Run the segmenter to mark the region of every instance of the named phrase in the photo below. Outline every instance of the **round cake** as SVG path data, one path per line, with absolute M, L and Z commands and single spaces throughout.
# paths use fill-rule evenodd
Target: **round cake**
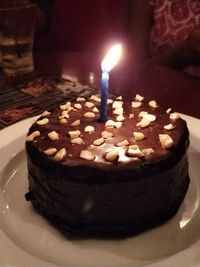
M 79 97 L 74 102 L 67 102 L 50 112 L 45 111 L 37 121 L 30 127 L 26 140 L 26 148 L 28 169 L 29 191 L 26 195 L 26 199 L 31 201 L 36 210 L 46 217 L 65 233 L 71 233 L 76 235 L 109 236 L 117 236 L 134 234 L 162 224 L 176 214 L 185 196 L 189 183 L 187 150 L 189 142 L 189 134 L 186 122 L 176 113 L 169 109 L 162 109 L 155 100 L 146 101 L 143 97 L 137 94 L 130 102 L 124 101 L 122 97 L 114 97 L 107 100 L 107 119 L 106 123 L 98 121 L 99 115 L 100 98 L 94 95 L 87 99 Z

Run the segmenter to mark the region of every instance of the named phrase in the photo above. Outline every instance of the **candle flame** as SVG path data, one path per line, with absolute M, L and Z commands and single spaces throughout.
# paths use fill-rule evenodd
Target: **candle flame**
M 114 45 L 108 52 L 103 60 L 101 64 L 102 72 L 108 72 L 116 65 L 120 58 L 121 54 L 121 52 L 122 48 L 120 44 L 116 44 L 118 45 Z

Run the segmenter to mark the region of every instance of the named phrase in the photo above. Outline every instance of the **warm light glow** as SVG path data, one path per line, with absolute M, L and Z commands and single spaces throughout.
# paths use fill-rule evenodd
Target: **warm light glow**
M 122 48 L 120 44 L 116 44 L 118 45 L 115 45 L 110 49 L 106 55 L 106 56 L 103 60 L 101 64 L 102 72 L 108 72 L 116 65 L 120 58 L 121 54 Z

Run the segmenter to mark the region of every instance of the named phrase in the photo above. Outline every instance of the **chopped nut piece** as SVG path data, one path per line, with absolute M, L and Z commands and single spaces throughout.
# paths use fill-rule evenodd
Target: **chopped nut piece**
M 170 114 L 170 119 L 174 121 L 179 119 L 180 118 L 179 114 L 178 114 L 175 112 L 174 112 Z
M 66 124 L 67 123 L 67 119 L 65 118 L 60 118 L 59 122 L 61 123 L 59 124 Z
M 51 114 L 52 113 L 48 111 L 44 111 L 41 115 L 42 116 L 47 116 Z
M 109 120 L 105 123 L 105 127 L 111 127 L 120 128 L 122 126 L 122 122 L 116 122 L 112 120 Z
M 94 107 L 92 111 L 95 113 L 99 113 L 99 109 L 96 107 Z
M 63 111 L 66 110 L 66 105 L 64 104 L 62 105 L 60 105 L 60 109 Z
M 48 133 L 48 137 L 52 140 L 54 141 L 59 139 L 59 134 L 55 131 L 51 131 L 53 132 Z
M 102 138 L 98 138 L 100 139 L 97 139 L 93 141 L 93 145 L 98 146 L 102 145 L 104 143 L 104 139 Z
M 152 122 L 156 120 L 156 116 L 152 114 L 148 114 L 150 113 L 146 114 L 145 114 L 143 118 L 148 120 L 148 121 Z
M 45 119 L 38 120 L 36 123 L 39 125 L 45 125 L 49 123 L 49 119 L 47 118 L 43 118 Z
M 77 126 L 80 125 L 80 120 L 79 119 L 77 120 L 70 124 L 73 126 Z
M 105 139 L 107 139 L 113 137 L 113 133 L 107 131 L 103 131 L 101 134 L 101 136 Z
M 82 144 L 83 143 L 83 139 L 79 137 L 75 138 L 70 140 L 72 141 L 69 141 L 73 144 Z
M 105 156 L 105 159 L 110 162 L 111 162 L 117 159 L 118 155 L 118 152 L 113 150 L 108 152 L 107 152 Z
M 54 157 L 55 162 L 56 161 L 60 161 L 63 160 L 66 155 L 66 150 L 67 149 L 63 148 L 59 150 Z
M 141 117 L 146 119 L 150 121 L 151 122 L 156 120 L 156 116 L 152 114 L 148 114 L 150 113 L 143 111 L 139 113 L 138 117 Z
M 175 127 L 174 125 L 170 123 L 170 124 L 164 126 L 164 129 L 168 130 L 172 130 L 176 128 Z
M 39 136 L 40 136 L 40 132 L 39 131 L 35 131 L 26 137 L 26 141 L 29 142 L 34 141 L 35 138 Z
M 162 147 L 165 148 L 169 149 L 170 148 L 173 146 L 173 139 L 167 134 L 159 134 L 159 139 Z
M 113 100 L 111 99 L 107 99 L 107 104 L 112 104 L 113 102 Z
M 92 161 L 93 159 L 94 161 L 95 157 L 92 152 L 91 152 L 87 150 L 82 150 L 80 154 L 80 158 Z
M 129 143 L 127 139 L 126 139 L 122 141 L 117 143 L 116 146 L 121 147 L 129 145 Z
M 116 118 L 117 121 L 119 122 L 123 122 L 125 119 L 126 118 L 122 115 L 118 115 Z
M 122 100 L 122 96 L 118 96 L 117 98 L 116 96 L 116 100 Z
M 121 101 L 114 101 L 112 105 L 113 110 L 114 109 L 118 108 L 122 108 L 123 104 L 123 102 Z
M 149 100 L 149 106 L 153 108 L 158 108 L 157 102 L 155 100 L 151 100 L 150 102 Z
M 45 154 L 50 156 L 54 155 L 57 151 L 57 149 L 55 148 L 49 148 L 44 151 Z
M 82 102 L 86 100 L 85 98 L 81 97 L 77 97 L 76 101 L 78 102 Z
M 134 101 L 133 103 L 132 101 L 132 106 L 133 108 L 137 108 L 141 107 L 142 103 L 143 102 L 138 101 Z
M 79 110 L 83 109 L 82 108 L 82 105 L 78 103 L 76 103 L 75 105 L 74 103 L 74 108 L 78 109 Z
M 86 107 L 90 108 L 94 107 L 94 103 L 90 102 L 86 102 L 85 105 Z
M 135 125 L 140 128 L 144 128 L 150 125 L 151 122 L 148 120 L 144 118 L 142 118 L 142 120 Z
M 84 132 L 91 133 L 92 133 L 96 130 L 95 129 L 94 127 L 89 125 L 90 126 L 86 126 L 84 130 Z
M 77 131 L 69 131 L 68 134 L 71 139 L 79 137 L 81 133 L 79 130 L 75 130 Z
M 168 108 L 166 111 L 167 114 L 170 114 L 172 112 L 172 108 Z
M 122 108 L 117 108 L 113 110 L 113 114 L 116 115 L 122 115 L 123 113 L 123 108 L 121 107 Z
M 151 148 L 144 148 L 146 149 L 142 149 L 142 153 L 143 152 L 145 156 L 149 156 L 151 154 L 155 153 L 155 150 Z
M 129 119 L 132 118 L 134 118 L 134 114 L 132 113 L 129 114 Z
M 94 95 L 93 95 L 89 98 L 92 100 L 97 101 L 95 102 L 100 102 L 101 100 L 98 96 Z
M 62 116 L 66 118 L 69 118 L 69 115 L 67 110 L 63 111 L 62 112 Z
M 145 111 L 141 111 L 138 116 L 138 117 L 142 117 L 142 118 L 147 114 L 149 113 Z
M 95 113 L 93 112 L 86 112 L 84 115 L 84 117 L 89 118 L 95 118 Z
M 144 97 L 138 94 L 136 94 L 135 99 L 136 101 L 140 101 L 140 102 L 144 100 Z
M 145 137 L 145 135 L 141 132 L 133 132 L 133 134 L 135 141 L 142 141 Z
M 139 145 L 132 145 L 131 147 L 130 145 L 127 151 L 127 155 L 131 157 L 143 157 L 144 155 L 144 154 L 140 149 L 138 146 Z

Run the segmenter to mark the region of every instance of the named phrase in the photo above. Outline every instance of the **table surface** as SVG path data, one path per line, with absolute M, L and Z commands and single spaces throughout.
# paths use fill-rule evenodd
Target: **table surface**
M 126 98 L 133 99 L 136 92 L 144 96 L 148 99 L 155 99 L 161 105 L 167 108 L 170 107 L 174 110 L 200 119 L 200 78 L 190 76 L 181 72 L 153 64 L 148 62 L 139 66 L 133 62 L 129 63 L 125 56 L 120 63 L 110 72 L 110 91 L 117 94 L 122 95 Z M 101 59 L 97 55 L 86 53 L 67 52 L 57 51 L 44 51 L 46 52 L 35 53 L 35 72 L 32 74 L 19 77 L 9 78 L 5 76 L 1 71 L 0 76 L 0 87 L 11 85 L 21 82 L 25 79 L 42 75 L 58 75 L 64 77 L 72 77 L 76 79 L 81 83 L 99 87 L 101 75 L 100 70 Z

